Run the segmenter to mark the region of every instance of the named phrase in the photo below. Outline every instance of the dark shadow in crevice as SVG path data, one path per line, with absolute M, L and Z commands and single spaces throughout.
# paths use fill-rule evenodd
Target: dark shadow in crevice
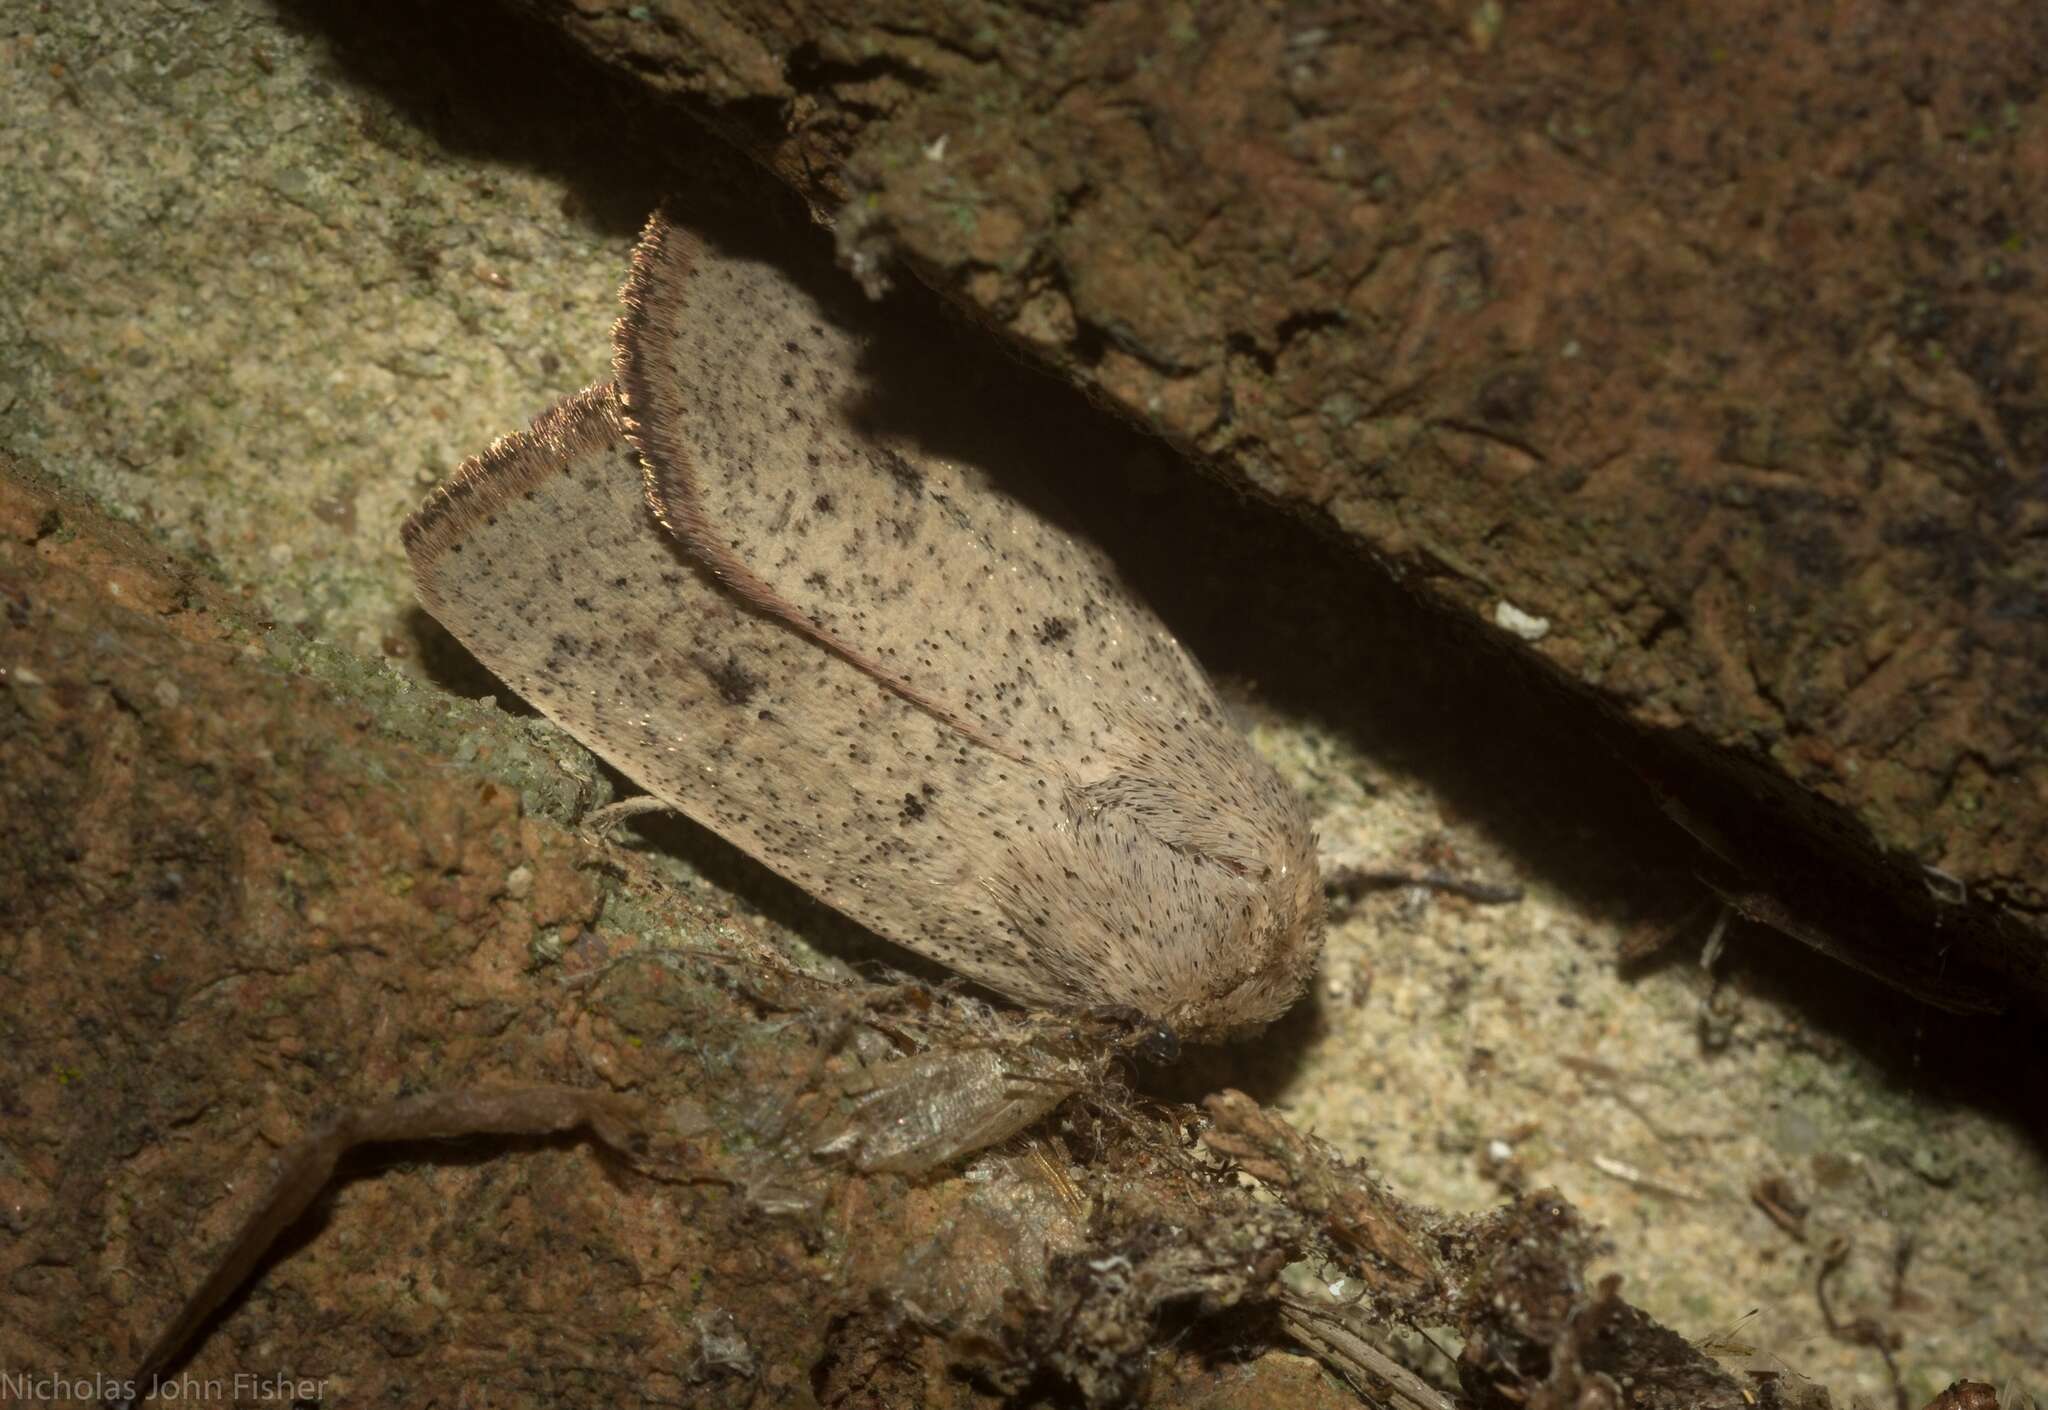
M 671 183 L 669 165 L 746 169 L 728 145 L 683 121 L 673 106 L 622 82 L 541 20 L 490 0 L 453 0 L 429 6 L 382 0 L 337 6 L 318 0 L 275 0 L 284 24 L 322 43 L 334 65 L 335 79 L 364 95 L 364 124 L 373 139 L 405 151 L 417 146 L 420 159 L 502 163 L 547 175 L 565 186 L 564 212 L 600 236 L 630 242 Z

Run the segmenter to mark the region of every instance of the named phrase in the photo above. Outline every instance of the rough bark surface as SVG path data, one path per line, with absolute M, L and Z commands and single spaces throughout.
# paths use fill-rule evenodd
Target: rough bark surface
M 0 1158 L 0 1361 L 30 1404 L 107 1396 L 250 1209 L 269 1163 L 328 1111 L 431 1089 L 552 1083 L 635 1092 L 657 1113 L 645 1159 L 619 1159 L 573 1138 L 387 1147 L 364 1154 L 173 1372 L 177 1398 L 258 1405 L 298 1397 L 366 1404 L 955 1406 L 1123 1401 L 1209 1407 L 1351 1403 L 1340 1384 L 1281 1351 L 1290 1315 L 1315 1324 L 1297 1337 L 1385 1403 L 1440 1404 L 1389 1390 L 1366 1333 L 1401 1324 L 1452 1326 L 1468 1339 L 1458 1371 L 1473 1405 L 1581 1406 L 1596 1387 L 1633 1378 L 1637 1404 L 1738 1407 L 1754 1400 L 1736 1379 L 1584 1277 L 1595 1241 L 1563 1199 L 1536 1193 L 1486 1215 L 1450 1217 L 1409 1205 L 1239 1093 L 1212 1098 L 1208 1112 L 1131 1104 L 1105 1076 L 1109 1054 L 1066 1023 L 993 1013 L 917 987 L 834 984 L 779 967 L 746 931 L 548 820 L 573 809 L 589 782 L 520 742 L 520 724 L 443 705 L 419 723 L 425 749 L 389 732 L 411 690 L 387 672 L 344 688 L 340 663 L 282 642 L 191 567 L 0 461 L 0 781 Z M 940 1150 L 910 1170 L 894 1133 L 916 1111 L 961 1099 L 992 1053 L 1073 1099 L 1029 1137 L 982 1153 Z M 1349 1301 L 1317 1300 L 1285 1280 L 1290 1263 L 1355 1286 Z
M 597 55 L 695 103 L 832 215 L 857 269 L 899 258 L 994 328 L 1184 449 L 1324 518 L 1438 604 L 1540 657 L 1633 726 L 1626 747 L 1729 874 L 1719 887 L 1747 912 L 1956 1008 L 2048 997 L 2041 929 L 2048 888 L 2048 392 L 2043 377 L 2048 10 L 1976 0 L 1929 16 L 1909 6 L 1722 6 L 1712 15 L 1617 4 L 1180 6 L 1125 0 L 1096 5 L 526 0 Z

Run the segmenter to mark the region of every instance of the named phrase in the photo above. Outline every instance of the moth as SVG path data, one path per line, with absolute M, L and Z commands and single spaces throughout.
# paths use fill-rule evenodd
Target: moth
M 1203 1041 L 1242 1036 L 1275 1020 L 1302 993 L 1322 942 L 1323 898 L 1306 806 L 1235 730 L 1202 670 L 1096 547 L 1050 524 L 985 473 L 864 422 L 861 340 L 774 266 L 716 254 L 657 212 L 634 254 L 614 339 L 615 382 L 572 397 L 460 469 L 403 527 L 421 601 L 487 668 L 645 790 L 880 935 L 1025 1004 L 1132 1015 L 1164 1033 Z

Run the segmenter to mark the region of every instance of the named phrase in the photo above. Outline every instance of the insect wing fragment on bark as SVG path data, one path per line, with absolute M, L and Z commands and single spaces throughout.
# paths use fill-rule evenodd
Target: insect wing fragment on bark
M 990 1048 L 937 1050 L 900 1058 L 863 1074 L 869 1086 L 853 1095 L 848 1110 L 829 1119 L 814 1140 L 813 1153 L 845 1157 L 859 1170 L 920 1174 L 995 1145 L 1029 1127 L 1075 1092 L 1100 1081 L 1105 1060 L 1059 1060 L 1040 1054 L 1012 1055 Z
M 461 470 L 406 526 L 422 600 L 489 668 L 643 787 L 871 929 L 1015 998 L 1063 1008 L 1127 1008 L 1194 1038 L 1228 1036 L 1270 1022 L 1300 994 L 1320 941 L 1321 901 L 1305 807 L 1235 733 L 1200 669 L 1094 549 L 1046 523 L 977 471 L 861 425 L 859 342 L 772 266 L 716 257 L 657 215 L 636 254 L 617 337 L 620 398 L 600 388 L 570 400 Z

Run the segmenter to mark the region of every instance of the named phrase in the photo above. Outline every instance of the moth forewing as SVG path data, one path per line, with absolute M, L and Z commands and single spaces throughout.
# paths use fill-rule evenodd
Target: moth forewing
M 657 212 L 636 251 L 615 336 L 615 363 L 628 434 L 645 460 L 648 500 L 661 520 L 734 591 L 957 731 L 963 748 L 988 750 L 1029 780 L 1036 807 L 1023 815 L 982 814 L 990 832 L 952 844 L 981 858 L 989 891 L 1001 898 L 1006 934 L 991 941 L 1006 972 L 1031 974 L 1030 988 L 977 971 L 976 963 L 884 928 L 891 937 L 1024 998 L 1052 989 L 1108 1006 L 1127 1006 L 1200 1038 L 1261 1027 L 1298 998 L 1321 944 L 1322 902 L 1306 808 L 1232 727 L 1202 670 L 1094 546 L 1048 522 L 978 468 L 934 455 L 867 420 L 861 339 L 831 310 L 772 265 L 715 254 Z
M 1075 1003 L 1074 996 L 1005 961 L 1003 918 L 980 884 L 996 852 L 992 833 L 1052 827 L 1053 791 L 1008 760 L 984 750 L 791 627 L 734 596 L 654 522 L 641 496 L 639 467 L 608 387 L 575 396 L 465 466 L 405 526 L 422 600 L 461 642 L 531 703 L 649 791 L 870 928 L 1008 992 L 1044 1003 Z

